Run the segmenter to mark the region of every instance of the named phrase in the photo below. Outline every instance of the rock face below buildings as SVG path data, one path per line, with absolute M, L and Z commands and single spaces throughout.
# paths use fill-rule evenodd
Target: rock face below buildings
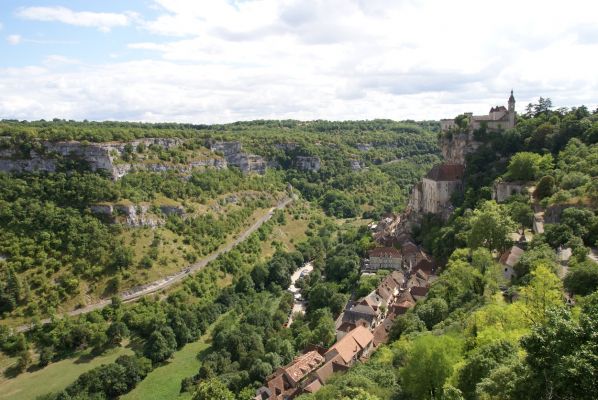
M 239 168 L 244 173 L 252 173 L 264 174 L 266 170 L 267 164 L 265 160 L 261 156 L 242 152 L 242 146 L 240 142 L 236 141 L 231 141 L 229 142 L 223 141 L 215 142 L 210 144 L 210 148 L 212 151 L 222 153 L 227 163 Z
M 482 144 L 473 138 L 473 135 L 467 134 L 454 134 L 451 136 L 443 136 L 440 140 L 440 145 L 443 157 L 446 163 L 461 164 L 466 164 L 466 155 L 475 151 Z

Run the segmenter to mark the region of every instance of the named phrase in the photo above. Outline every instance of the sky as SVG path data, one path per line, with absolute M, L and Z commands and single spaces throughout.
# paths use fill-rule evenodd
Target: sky
M 587 106 L 592 109 L 598 107 L 598 0 L 541 1 L 431 0 L 145 0 L 0 0 L 0 119 L 48 119 L 158 121 L 213 123 L 260 119 L 353 120 L 384 118 L 398 120 L 448 118 L 467 111 L 485 115 L 493 105 L 506 105 L 510 90 L 514 90 L 518 113 L 541 96 L 551 98 L 555 107 Z

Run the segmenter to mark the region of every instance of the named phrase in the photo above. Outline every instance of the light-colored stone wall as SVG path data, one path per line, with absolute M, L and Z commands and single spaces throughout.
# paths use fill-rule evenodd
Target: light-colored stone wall
M 514 194 L 518 194 L 522 192 L 526 187 L 526 183 L 520 182 L 496 182 L 493 186 L 492 199 L 500 203 L 505 201 Z

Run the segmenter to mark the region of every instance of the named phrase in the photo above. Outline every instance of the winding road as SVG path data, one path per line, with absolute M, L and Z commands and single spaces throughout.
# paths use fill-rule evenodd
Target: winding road
M 201 259 L 175 274 L 166 277 L 148 284 L 130 289 L 119 294 L 123 302 L 127 303 L 136 301 L 147 295 L 152 294 L 167 288 L 202 269 L 219 256 L 231 250 L 246 239 L 272 217 L 275 211 L 284 208 L 293 201 L 293 198 L 285 198 L 279 202 L 276 206 L 271 208 L 268 213 L 261 217 L 232 241 L 228 243 L 209 255 Z M 92 304 L 61 314 L 64 316 L 75 316 L 103 308 L 111 303 L 111 299 L 104 298 Z M 32 324 L 18 326 L 15 330 L 18 332 L 25 332 L 33 328 Z M 46 324 L 52 321 L 48 318 L 40 320 L 40 324 Z

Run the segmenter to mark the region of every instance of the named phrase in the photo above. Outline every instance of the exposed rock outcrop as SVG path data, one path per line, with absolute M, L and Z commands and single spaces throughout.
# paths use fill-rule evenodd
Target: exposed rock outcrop
M 264 174 L 266 170 L 267 164 L 265 160 L 261 156 L 242 152 L 242 146 L 240 142 L 236 141 L 232 141 L 228 142 L 224 141 L 210 143 L 210 148 L 212 151 L 222 153 L 227 163 L 239 168 L 244 173 L 253 173 Z
M 445 162 L 466 165 L 466 155 L 475 151 L 480 147 L 481 143 L 475 140 L 472 134 L 454 134 L 450 135 L 444 135 L 440 140 L 440 145 L 443 157 Z
M 147 138 L 134 140 L 130 142 L 86 143 L 75 141 L 67 141 L 59 142 L 43 141 L 26 155 L 17 149 L 4 149 L 0 151 L 0 171 L 9 172 L 33 172 L 37 171 L 48 172 L 55 172 L 62 159 L 80 160 L 86 162 L 92 171 L 106 170 L 115 180 L 121 178 L 132 169 L 134 165 L 125 163 L 118 164 L 114 161 L 123 155 L 128 144 L 135 148 L 142 144 L 146 146 L 157 146 L 167 149 L 179 146 L 183 140 L 176 138 Z
M 156 227 L 163 224 L 165 222 L 149 212 L 150 208 L 149 204 L 141 203 L 143 204 L 99 204 L 90 206 L 90 211 L 107 222 L 113 223 L 120 222 L 126 225 L 134 227 L 148 226 L 149 227 Z
M 316 172 L 320 170 L 321 166 L 321 161 L 319 157 L 315 156 L 297 156 L 295 160 L 295 165 L 297 169 L 307 171 L 311 171 Z

